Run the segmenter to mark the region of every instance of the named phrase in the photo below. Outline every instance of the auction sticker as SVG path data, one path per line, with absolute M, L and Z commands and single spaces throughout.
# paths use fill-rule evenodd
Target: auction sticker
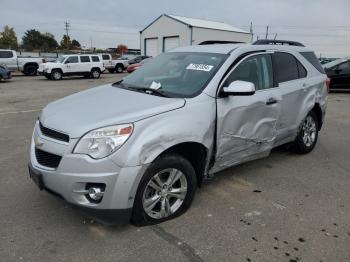
M 194 64 L 192 63 L 188 65 L 186 69 L 191 70 L 195 70 L 204 71 L 208 72 L 211 71 L 214 66 L 210 65 L 202 64 Z

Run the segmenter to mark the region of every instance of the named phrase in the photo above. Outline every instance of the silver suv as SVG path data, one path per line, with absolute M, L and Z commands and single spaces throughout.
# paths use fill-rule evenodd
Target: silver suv
M 194 197 L 196 189 L 204 179 L 219 171 L 237 164 L 268 156 L 272 148 L 289 143 L 297 153 L 308 153 L 315 147 L 325 114 L 327 97 L 326 76 L 314 53 L 303 46 L 270 44 L 223 44 L 182 47 L 158 56 L 141 68 L 117 83 L 105 85 L 75 94 L 51 103 L 44 108 L 35 126 L 31 145 L 29 171 L 31 177 L 39 187 L 60 196 L 70 203 L 80 208 L 98 220 L 107 223 L 118 223 L 131 221 L 138 225 L 154 224 L 179 216 L 189 208 Z

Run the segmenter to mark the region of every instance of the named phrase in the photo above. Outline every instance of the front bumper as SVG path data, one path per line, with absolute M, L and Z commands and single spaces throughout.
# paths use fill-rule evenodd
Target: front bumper
M 83 210 L 83 211 L 101 222 L 109 224 L 124 223 L 129 221 L 134 200 L 139 182 L 147 166 L 147 165 L 131 167 L 119 167 L 109 158 L 95 160 L 86 155 L 72 154 L 71 152 L 78 139 L 73 139 L 68 143 L 60 142 L 44 136 L 36 123 L 31 145 L 29 170 L 33 174 L 39 174 L 42 185 L 41 188 L 61 197 L 69 203 Z M 56 169 L 43 166 L 38 163 L 35 153 L 35 144 L 38 138 L 41 142 L 39 146 L 41 150 L 54 154 L 61 155 L 62 159 Z M 92 203 L 83 192 L 86 191 L 86 184 L 90 183 L 104 183 L 106 186 L 103 198 L 100 203 Z

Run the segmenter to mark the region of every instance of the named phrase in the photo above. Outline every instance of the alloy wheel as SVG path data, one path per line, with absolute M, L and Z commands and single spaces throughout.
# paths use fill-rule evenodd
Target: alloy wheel
M 302 138 L 305 145 L 305 146 L 310 147 L 312 146 L 315 141 L 316 137 L 316 131 L 317 133 L 316 127 L 316 123 L 313 117 L 309 115 L 305 120 L 302 126 Z
M 143 195 L 142 202 L 143 208 L 147 215 L 155 219 L 162 219 L 168 217 L 179 209 L 183 203 L 185 198 L 187 194 L 187 180 L 185 175 L 179 170 L 174 168 L 170 168 L 161 171 L 155 174 L 150 180 L 145 188 Z

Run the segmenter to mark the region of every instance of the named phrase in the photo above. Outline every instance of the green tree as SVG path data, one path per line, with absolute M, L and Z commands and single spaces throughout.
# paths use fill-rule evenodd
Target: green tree
M 53 34 L 47 32 L 43 34 L 42 35 L 42 43 L 43 43 L 41 47 L 42 50 L 48 51 L 52 50 L 57 49 L 58 45 L 58 44 Z
M 23 46 L 26 50 L 32 50 L 37 49 L 37 50 L 41 49 L 42 43 L 42 36 L 40 32 L 34 29 L 29 29 L 31 30 L 27 30 L 22 38 Z
M 77 40 L 73 39 L 71 44 L 71 48 L 74 49 L 80 49 L 81 47 L 81 45 Z
M 60 43 L 61 48 L 64 49 L 69 50 L 72 45 L 72 43 L 70 37 L 66 35 L 65 34 L 62 38 L 61 42 Z
M 18 46 L 17 39 L 16 35 L 13 29 L 6 25 L 3 32 L 0 32 L 0 48 L 6 48 L 17 49 Z

